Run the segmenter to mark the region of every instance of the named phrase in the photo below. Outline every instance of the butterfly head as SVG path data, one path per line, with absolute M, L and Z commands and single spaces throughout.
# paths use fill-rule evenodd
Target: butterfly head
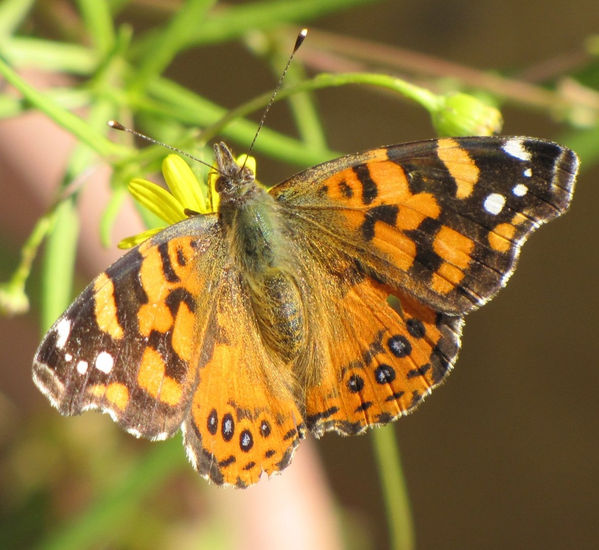
M 219 175 L 216 181 L 215 188 L 224 202 L 236 202 L 247 200 L 257 188 L 255 179 L 255 175 L 251 168 L 247 166 L 241 166 L 236 162 L 230 149 L 224 142 L 219 142 L 214 145 L 215 158 Z

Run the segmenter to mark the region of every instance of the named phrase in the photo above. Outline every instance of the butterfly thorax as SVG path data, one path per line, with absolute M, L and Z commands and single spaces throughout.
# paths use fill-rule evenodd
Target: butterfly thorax
M 250 299 L 255 318 L 263 340 L 285 363 L 291 362 L 301 350 L 305 332 L 302 296 L 297 283 L 299 276 L 296 265 L 290 257 L 288 243 L 289 236 L 285 228 L 284 217 L 278 204 L 265 188 L 255 182 L 254 173 L 247 167 L 240 168 L 225 143 L 219 143 L 214 146 L 220 176 L 217 181 L 216 188 L 220 195 L 219 220 L 235 266 Z

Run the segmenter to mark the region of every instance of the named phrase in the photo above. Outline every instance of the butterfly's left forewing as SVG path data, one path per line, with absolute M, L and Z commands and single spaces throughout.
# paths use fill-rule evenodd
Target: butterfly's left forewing
M 269 353 L 263 344 L 243 282 L 243 276 L 234 264 L 216 217 L 198 215 L 168 228 L 126 254 L 92 282 L 47 333 L 35 356 L 33 374 L 36 384 L 62 414 L 74 415 L 90 409 L 97 409 L 108 414 L 134 436 L 163 440 L 182 428 L 187 455 L 200 474 L 216 483 L 243 487 L 257 482 L 263 472 L 275 473 L 287 465 L 305 429 L 294 378 L 289 369 Z
M 36 384 L 62 414 L 78 414 L 89 409 L 98 409 L 109 414 L 122 426 L 134 435 L 157 439 L 168 437 L 178 430 L 184 418 L 196 381 L 196 368 L 203 315 L 210 304 L 204 303 L 214 270 L 222 260 L 210 255 L 219 250 L 215 243 L 215 217 L 205 216 L 190 219 L 171 227 L 127 253 L 93 281 L 50 329 L 41 343 L 34 359 L 33 376 Z

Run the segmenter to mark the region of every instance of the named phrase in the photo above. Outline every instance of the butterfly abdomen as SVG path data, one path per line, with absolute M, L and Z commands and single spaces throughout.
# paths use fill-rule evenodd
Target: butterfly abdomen
M 237 202 L 221 208 L 221 221 L 226 232 L 236 266 L 248 291 L 256 321 L 264 343 L 286 363 L 292 361 L 302 349 L 305 331 L 305 320 L 302 297 L 297 281 L 299 268 L 290 256 L 288 242 L 289 236 L 281 219 L 280 208 L 269 194 L 257 187 L 251 198 L 241 203 Z
M 305 335 L 303 303 L 300 292 L 292 276 L 279 269 L 272 269 L 258 281 L 253 281 L 254 287 L 251 292 L 253 309 L 264 341 L 286 364 L 292 361 L 302 349 Z

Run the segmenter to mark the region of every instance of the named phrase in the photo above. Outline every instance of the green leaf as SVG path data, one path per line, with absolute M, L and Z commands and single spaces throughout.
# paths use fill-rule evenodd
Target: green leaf
M 38 68 L 45 71 L 63 72 L 68 74 L 81 75 L 90 75 L 95 69 L 99 60 L 96 54 L 88 48 L 75 44 L 70 44 L 29 37 L 12 37 L 2 43 L 1 53 L 12 65 L 20 67 L 24 66 Z
M 128 150 L 111 142 L 82 119 L 59 106 L 44 93 L 35 89 L 26 82 L 8 65 L 0 58 L 0 74 L 11 84 L 21 92 L 30 103 L 72 134 L 79 140 L 88 145 L 99 154 L 105 156 L 122 154 Z
M 204 20 L 206 12 L 214 4 L 216 0 L 187 0 L 171 19 L 160 31 L 154 35 L 154 39 L 150 42 L 138 62 L 139 68 L 133 76 L 131 90 L 138 92 L 146 87 L 148 82 L 163 72 L 180 50 L 186 48 L 193 35 L 201 34 L 203 26 L 200 22 Z
M 84 21 L 87 33 L 91 38 L 97 52 L 102 56 L 108 53 L 115 41 L 115 33 L 112 21 L 112 17 L 109 5 L 105 0 L 78 0 L 78 4 Z
M 47 238 L 42 269 L 41 320 L 42 332 L 45 332 L 66 308 L 72 299 L 72 286 L 77 242 L 79 230 L 79 223 L 74 198 L 71 197 L 60 204 L 56 209 L 53 226 Z
M 0 5 L 0 43 L 5 38 L 11 35 L 19 27 L 26 17 L 33 5 L 35 0 L 4 0 Z
M 312 19 L 355 6 L 375 3 L 381 0 L 297 0 L 291 1 L 272 0 L 260 2 L 253 2 L 233 6 L 213 14 L 199 25 L 197 35 L 190 37 L 188 46 L 211 44 L 234 40 L 250 31 L 274 29 L 284 23 L 298 23 L 303 25 Z M 150 31 L 137 42 L 133 51 L 134 58 L 141 55 L 156 38 L 157 31 Z

